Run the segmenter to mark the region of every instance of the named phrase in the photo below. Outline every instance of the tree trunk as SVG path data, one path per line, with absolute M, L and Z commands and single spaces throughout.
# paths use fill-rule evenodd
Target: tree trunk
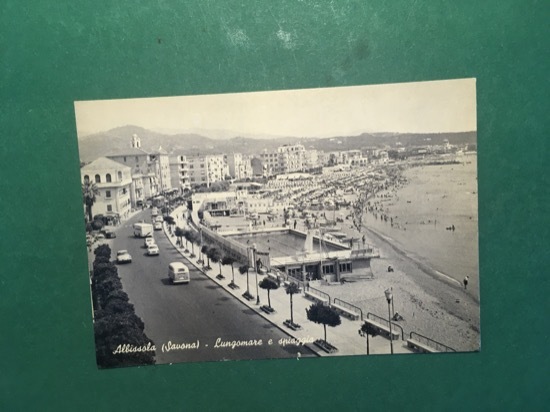
M 327 343 L 326 334 L 326 324 L 323 324 L 324 328 L 324 339 L 325 343 Z
M 293 319 L 293 297 L 291 293 L 290 295 L 290 301 L 291 317 L 291 323 L 294 324 Z
M 271 308 L 270 299 L 270 291 L 268 288 L 268 304 L 269 308 Z
M 234 285 L 234 269 L 233 264 L 231 264 L 232 274 L 232 282 Z
M 247 275 L 247 294 L 250 295 L 249 288 L 249 272 L 247 267 L 246 277 Z

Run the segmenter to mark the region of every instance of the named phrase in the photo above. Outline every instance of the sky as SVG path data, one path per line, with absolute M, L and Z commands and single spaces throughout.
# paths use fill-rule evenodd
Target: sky
M 113 128 L 128 125 L 133 125 L 156 131 L 179 133 L 203 131 L 208 138 L 208 130 L 224 130 L 239 135 L 302 137 L 324 137 L 356 135 L 366 132 L 430 133 L 476 131 L 476 79 L 459 79 L 454 80 L 329 88 L 210 95 L 86 101 L 75 101 L 75 108 L 78 136 L 107 131 Z

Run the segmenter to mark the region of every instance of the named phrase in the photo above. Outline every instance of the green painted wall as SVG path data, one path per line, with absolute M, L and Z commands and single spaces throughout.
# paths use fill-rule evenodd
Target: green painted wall
M 0 7 L 0 321 L 0 410 L 484 410 L 542 410 L 548 403 L 548 333 L 546 328 L 549 253 L 543 249 L 548 243 L 548 178 L 544 161 L 548 151 L 549 2 L 540 1 L 478 1 L 286 0 L 257 2 L 244 0 L 72 1 L 3 1 Z M 95 364 L 79 176 L 79 162 L 73 110 L 74 100 L 180 95 L 403 82 L 468 77 L 477 77 L 478 111 L 480 264 L 482 307 L 482 353 L 422 357 L 344 357 L 329 359 L 182 364 L 98 371 Z

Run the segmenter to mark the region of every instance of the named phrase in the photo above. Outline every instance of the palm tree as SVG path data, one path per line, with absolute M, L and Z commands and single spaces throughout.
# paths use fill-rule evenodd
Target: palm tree
M 88 218 L 88 222 L 92 222 L 93 218 L 92 211 L 92 207 L 96 200 L 96 196 L 99 196 L 99 189 L 95 183 L 88 180 L 84 180 L 86 181 L 82 184 L 82 189 L 83 201 L 86 207 L 86 211 Z
M 294 282 L 289 283 L 285 288 L 286 292 L 290 297 L 290 310 L 291 316 L 290 320 L 292 325 L 294 325 L 293 318 L 293 294 L 299 293 L 300 291 L 299 286 Z
M 270 277 L 266 277 L 260 282 L 259 287 L 266 290 L 267 290 L 268 296 L 268 306 L 271 310 L 272 308 L 270 302 L 270 290 L 274 290 L 278 288 L 279 286 L 277 282 L 271 278 Z

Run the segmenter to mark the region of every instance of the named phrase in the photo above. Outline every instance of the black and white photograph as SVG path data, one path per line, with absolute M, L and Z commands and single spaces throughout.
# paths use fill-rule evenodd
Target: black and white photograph
M 98 368 L 210 361 L 474 352 L 480 350 L 480 317 L 478 231 L 476 79 L 455 79 L 420 82 L 311 89 L 74 102 L 82 189 L 83 245 L 88 251 L 88 268 L 81 275 L 90 277 L 91 309 Z

